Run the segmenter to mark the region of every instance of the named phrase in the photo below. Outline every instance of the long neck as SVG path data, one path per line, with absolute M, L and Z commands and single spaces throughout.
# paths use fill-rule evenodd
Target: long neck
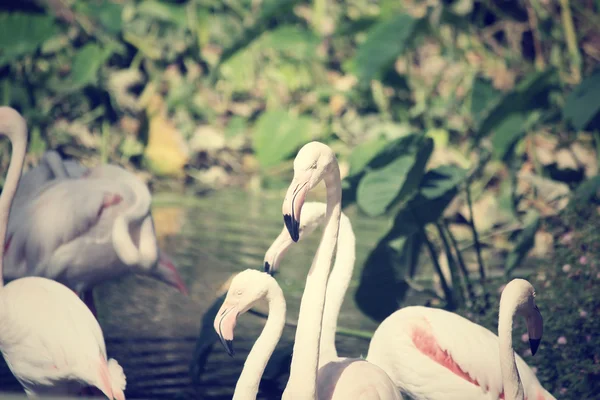
M 146 269 L 150 268 L 157 262 L 157 251 L 154 232 L 150 216 L 151 195 L 146 185 L 135 177 L 127 173 L 122 173 L 117 178 L 122 184 L 127 185 L 129 190 L 133 195 L 133 204 L 115 219 L 113 227 L 113 245 L 119 257 L 124 264 L 130 266 L 140 266 Z M 140 248 L 136 247 L 131 237 L 130 228 L 139 231 L 140 237 Z
M 14 110 L 7 107 L 0 107 L 0 134 L 7 136 L 11 142 L 12 152 L 7 175 L 0 199 L 0 287 L 4 286 L 3 275 L 3 268 L 4 244 L 6 237 L 9 213 L 15 193 L 17 189 L 21 175 L 27 148 L 27 130 L 25 120 Z
M 516 364 L 515 356 L 512 344 L 512 332 L 513 320 L 516 310 L 516 306 L 509 296 L 503 294 L 500 303 L 498 330 L 499 334 L 499 352 L 501 373 L 503 381 L 504 395 L 506 400 L 524 400 L 524 392 Z
M 338 356 L 335 344 L 335 338 L 339 314 L 353 273 L 355 260 L 355 238 L 350 221 L 343 213 L 340 221 L 339 236 L 334 265 L 328 280 L 320 343 L 319 368 L 328 363 L 337 359 Z
M 301 302 L 290 371 L 290 377 L 282 398 L 289 398 L 316 399 L 317 389 L 316 385 L 319 354 L 319 347 L 328 276 L 331 268 L 331 262 L 337 242 L 341 210 L 341 185 L 339 169 L 336 164 L 332 172 L 325 176 L 325 182 L 327 190 L 327 206 L 325 227 L 320 244 L 308 274 Z
M 281 336 L 285 324 L 286 312 L 286 303 L 282 292 L 279 286 L 275 284 L 270 287 L 267 298 L 269 305 L 269 312 L 267 321 L 259 337 L 253 346 L 247 358 L 242 372 L 237 382 L 234 395 L 232 400 L 255 400 L 257 396 L 260 381 L 266 366 Z

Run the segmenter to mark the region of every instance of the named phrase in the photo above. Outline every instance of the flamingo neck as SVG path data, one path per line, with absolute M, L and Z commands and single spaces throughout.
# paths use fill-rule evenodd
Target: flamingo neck
M 153 226 L 153 222 L 150 214 L 151 196 L 147 186 L 140 182 L 135 178 L 124 175 L 120 180 L 122 184 L 127 185 L 129 190 L 133 193 L 134 203 L 116 218 L 113 225 L 112 236 L 113 246 L 120 259 L 125 265 L 130 267 L 139 266 L 148 271 L 158 260 L 157 244 Z M 139 249 L 134 243 L 131 236 L 130 229 L 138 230 L 139 239 Z
M 0 199 L 0 287 L 4 286 L 3 273 L 4 243 L 6 239 L 6 235 L 9 215 L 13 199 L 17 190 L 21 175 L 26 153 L 28 139 L 26 122 L 20 114 L 10 107 L 0 107 L 0 134 L 8 137 L 11 143 L 12 148 L 12 152 L 8 170 Z
M 344 298 L 352 277 L 355 260 L 355 238 L 350 221 L 343 213 L 340 220 L 339 235 L 334 265 L 328 280 L 327 286 L 325 306 L 322 325 L 320 345 L 319 364 L 319 368 L 328 363 L 338 359 L 338 354 L 336 349 L 335 340 L 338 318 Z
M 301 302 L 289 378 L 288 383 L 281 399 L 297 398 L 310 399 L 316 399 L 317 391 L 317 376 L 322 322 L 328 277 L 331 267 L 331 262 L 337 243 L 341 211 L 341 180 L 338 166 L 335 162 L 332 170 L 324 178 L 327 191 L 327 204 L 324 230 L 322 238 L 308 274 Z
M 244 367 L 236 385 L 233 400 L 255 400 L 258 394 L 259 384 L 267 364 L 281 336 L 285 324 L 286 312 L 286 302 L 281 288 L 274 283 L 268 287 L 266 298 L 269 305 L 269 312 L 267 321 L 260 335 L 253 346 L 245 362 Z
M 524 395 L 523 388 L 517 367 L 512 342 L 512 333 L 513 321 L 517 307 L 514 301 L 507 295 L 503 292 L 500 303 L 499 320 L 498 324 L 499 342 L 499 350 L 500 364 L 505 400 L 524 400 Z

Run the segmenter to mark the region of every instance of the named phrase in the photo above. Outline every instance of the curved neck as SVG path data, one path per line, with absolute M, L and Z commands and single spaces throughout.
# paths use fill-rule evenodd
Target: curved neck
M 500 365 L 504 391 L 504 400 L 524 400 L 524 393 L 520 377 L 517 369 L 515 357 L 512 344 L 512 333 L 513 319 L 516 312 L 516 306 L 512 300 L 506 296 L 501 296 L 498 326 L 499 340 L 499 349 Z
M 26 153 L 27 143 L 27 128 L 26 123 L 22 116 L 10 107 L 0 107 L 0 135 L 4 135 L 8 137 L 11 142 L 12 150 L 8 171 L 0 198 L 0 287 L 4 286 L 3 273 L 4 243 L 6 238 L 6 234 L 9 214 L 13 199 L 17 189 L 21 175 Z
M 328 276 L 331 268 L 331 262 L 337 242 L 341 210 L 341 182 L 339 168 L 336 162 L 330 173 L 326 175 L 324 179 L 327 190 L 327 208 L 325 220 L 325 226 L 321 241 L 308 274 L 301 302 L 290 371 L 290 377 L 282 398 L 291 398 L 316 399 L 317 389 L 316 383 L 317 379 L 319 352 L 322 323 Z
M 325 306 L 323 318 L 320 343 L 319 368 L 328 363 L 337 360 L 338 356 L 335 343 L 335 338 L 338 319 L 345 295 L 353 274 L 355 259 L 355 238 L 350 220 L 342 212 L 340 222 L 338 243 L 335 258 L 335 262 L 328 280 L 327 286 Z
M 124 264 L 128 266 L 140 266 L 145 269 L 150 269 L 157 261 L 157 246 L 153 226 L 150 215 L 151 199 L 151 195 L 147 186 L 141 182 L 134 176 L 129 176 L 129 172 L 125 172 L 119 175 L 117 179 L 121 181 L 130 190 L 133 195 L 133 204 L 129 207 L 120 215 L 115 220 L 113 227 L 113 246 L 119 257 Z M 139 249 L 134 243 L 131 237 L 130 229 L 134 229 L 138 231 L 139 235 Z
M 282 290 L 276 283 L 270 286 L 266 296 L 269 306 L 269 312 L 267 321 L 259 337 L 253 346 L 245 362 L 244 367 L 236 385 L 233 400 L 255 400 L 257 396 L 260 381 L 269 360 L 281 336 L 285 324 L 286 312 L 286 305 Z

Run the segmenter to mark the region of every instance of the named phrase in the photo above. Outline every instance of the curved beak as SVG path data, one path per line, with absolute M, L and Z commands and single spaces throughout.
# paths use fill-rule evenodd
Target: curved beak
M 526 318 L 526 323 L 529 337 L 530 347 L 533 356 L 537 352 L 543 333 L 543 318 L 538 308 L 535 304 L 533 309 Z
M 152 274 L 154 277 L 167 284 L 174 287 L 181 293 L 187 296 L 189 293 L 187 288 L 174 264 L 168 256 L 163 252 L 159 250 L 159 256 L 158 263 Z
M 285 227 L 269 248 L 265 254 L 264 261 L 264 271 L 268 273 L 273 276 L 277 272 L 282 258 L 293 242 L 286 228 Z
M 238 312 L 236 311 L 236 307 L 224 303 L 217 314 L 214 321 L 214 328 L 221 342 L 229 356 L 233 357 L 235 353 L 233 347 L 234 331 L 237 321 Z
M 282 211 L 285 225 L 292 240 L 296 243 L 299 239 L 299 235 L 300 217 L 302 206 L 305 202 L 306 196 L 310 188 L 309 185 L 313 170 L 308 170 L 300 176 L 295 175 L 290 186 L 289 187 L 283 202 Z

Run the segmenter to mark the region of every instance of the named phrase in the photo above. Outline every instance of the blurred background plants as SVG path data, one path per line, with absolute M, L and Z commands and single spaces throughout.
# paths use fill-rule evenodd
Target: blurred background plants
M 281 189 L 291 174 L 291 162 L 297 149 L 308 140 L 323 140 L 337 151 L 344 179 L 344 205 L 390 221 L 364 266 L 355 298 L 362 312 L 380 321 L 400 306 L 408 289 L 423 293 L 431 304 L 452 309 L 466 308 L 481 313 L 491 308 L 486 279 L 532 272 L 536 260 L 552 255 L 555 238 L 543 222 L 556 218 L 583 181 L 588 192 L 597 191 L 600 114 L 600 3 L 596 1 L 502 0 L 412 1 L 382 0 L 229 0 L 145 1 L 123 0 L 13 0 L 0 5 L 0 87 L 2 102 L 22 110 L 31 128 L 30 164 L 49 147 L 88 163 L 113 162 L 136 169 L 155 188 L 179 186 L 181 190 L 198 193 L 243 183 L 252 189 Z M 426 270 L 435 273 L 435 285 L 423 285 L 417 277 Z M 8 162 L 6 146 L 1 163 L 4 168 Z

